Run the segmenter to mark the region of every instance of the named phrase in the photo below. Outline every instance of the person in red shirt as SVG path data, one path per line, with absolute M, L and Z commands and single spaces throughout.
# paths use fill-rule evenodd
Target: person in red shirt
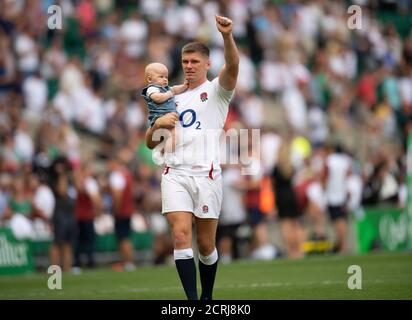
M 133 247 L 129 238 L 131 229 L 130 224 L 131 217 L 134 211 L 133 186 L 133 178 L 130 172 L 119 157 L 114 157 L 109 162 L 110 174 L 109 179 L 109 183 L 112 197 L 114 218 L 115 218 L 115 229 L 123 264 L 122 266 L 124 270 L 132 271 L 135 268 L 133 260 Z
M 90 164 L 86 163 L 74 172 L 74 182 L 77 192 L 77 196 L 75 208 L 75 212 L 78 228 L 78 237 L 75 252 L 75 267 L 81 267 L 81 261 L 80 257 L 83 252 L 87 253 L 88 263 L 88 267 L 95 267 L 94 254 L 94 243 L 95 237 L 94 222 L 94 218 L 99 215 L 102 207 L 102 202 L 97 181 L 94 179 L 92 169 Z

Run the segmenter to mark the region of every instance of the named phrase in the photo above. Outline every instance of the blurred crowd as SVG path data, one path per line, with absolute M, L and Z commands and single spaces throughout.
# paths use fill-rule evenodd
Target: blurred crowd
M 240 72 L 235 95 L 231 103 L 226 128 L 261 129 L 261 151 L 257 161 L 261 169 L 257 175 L 244 176 L 237 165 L 224 165 L 224 199 L 218 236 L 221 259 L 226 262 L 242 254 L 238 244 L 246 239 L 248 256 L 258 259 L 271 259 L 282 253 L 292 258 L 302 256 L 302 242 L 309 237 L 326 238 L 325 224 L 331 221 L 335 231 L 334 250 L 347 252 L 347 217 L 361 207 L 387 204 L 403 207 L 406 202 L 406 141 L 412 122 L 412 7 L 410 1 L 358 0 L 348 1 L 298 0 L 163 0 L 118 1 L 110 0 L 0 0 L 0 225 L 16 225 L 21 234 L 29 233 L 35 238 L 55 238 L 50 258 L 55 261 L 61 258 L 67 270 L 82 249 L 88 254 L 90 267 L 94 265 L 92 253 L 93 233 L 102 234 L 114 231 L 115 196 L 118 189 L 125 194 L 128 189 L 115 172 L 129 173 L 133 178 L 130 194 L 134 207 L 129 217 L 132 230 L 150 230 L 156 235 L 153 247 L 156 263 L 163 263 L 172 250 L 167 227 L 161 214 L 160 179 L 163 169 L 155 165 L 143 140 L 148 125 L 146 105 L 138 93 L 144 86 L 144 65 L 157 60 L 168 66 L 172 84 L 181 83 L 180 48 L 190 40 L 199 40 L 211 46 L 211 63 L 209 78 L 215 77 L 223 62 L 222 40 L 215 27 L 214 15 L 219 13 L 233 19 L 235 36 L 240 52 Z M 281 252 L 271 244 L 267 224 L 271 221 L 279 221 L 285 245 Z M 349 30 L 347 9 L 352 3 L 362 7 L 361 30 Z M 49 30 L 47 9 L 54 4 L 61 6 L 62 29 Z M 133 267 L 129 243 L 119 246 L 125 266 Z M 58 225 L 63 226 L 62 234 L 55 234 Z M 56 212 L 62 212 L 61 221 L 56 221 Z

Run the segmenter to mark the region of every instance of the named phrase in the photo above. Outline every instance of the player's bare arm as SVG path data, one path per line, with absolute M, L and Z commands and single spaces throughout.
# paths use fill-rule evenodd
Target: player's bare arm
M 236 45 L 232 34 L 233 24 L 232 20 L 228 18 L 220 16 L 215 16 L 216 21 L 216 25 L 219 31 L 222 35 L 224 42 L 224 53 L 225 63 L 221 70 L 219 74 L 219 83 L 224 89 L 229 90 L 234 90 L 236 84 L 239 68 L 239 57 L 238 50 Z
M 146 133 L 146 144 L 149 149 L 152 149 L 156 147 L 162 140 L 158 141 L 153 141 L 153 134 L 156 130 L 161 128 L 168 129 L 172 129 L 175 127 L 176 123 L 179 119 L 177 114 L 175 113 L 167 113 L 167 114 L 157 119 L 153 126 L 148 129 Z

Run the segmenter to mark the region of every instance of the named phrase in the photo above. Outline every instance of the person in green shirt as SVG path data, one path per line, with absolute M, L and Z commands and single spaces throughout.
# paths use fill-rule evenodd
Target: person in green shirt
M 23 177 L 19 176 L 14 177 L 12 185 L 12 193 L 10 198 L 8 202 L 8 206 L 3 219 L 7 220 L 11 218 L 15 214 L 21 214 L 28 218 L 32 217 L 31 216 L 32 210 L 32 203 L 30 194 L 25 188 Z

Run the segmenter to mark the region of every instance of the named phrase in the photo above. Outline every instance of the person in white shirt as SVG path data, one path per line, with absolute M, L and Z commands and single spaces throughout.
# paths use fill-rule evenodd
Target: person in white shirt
M 55 197 L 51 189 L 47 184 L 47 177 L 43 172 L 38 174 L 33 174 L 30 181 L 33 192 L 33 221 L 33 225 L 35 232 L 37 238 L 52 238 L 52 233 L 51 226 L 53 213 L 55 206 Z
M 339 252 L 343 252 L 347 251 L 347 220 L 346 204 L 348 200 L 348 178 L 351 172 L 352 161 L 350 157 L 344 153 L 341 146 L 337 145 L 332 153 L 327 156 L 325 165 L 326 165 L 326 177 L 325 184 L 326 196 L 329 214 L 334 226 L 337 238 L 336 250 Z
M 43 113 L 47 103 L 47 99 L 48 91 L 47 82 L 42 78 L 37 71 L 33 76 L 29 77 L 24 80 L 22 88 L 23 90 L 25 104 L 26 108 L 24 110 L 25 116 L 27 116 L 30 121 L 33 120 L 37 123 L 40 119 L 42 114 Z
M 237 258 L 239 254 L 238 249 L 238 245 L 236 242 L 239 228 L 247 223 L 247 213 L 244 202 L 244 198 L 247 187 L 246 185 L 247 181 L 242 177 L 240 167 L 236 165 L 229 165 L 223 169 L 222 177 L 223 179 L 223 189 L 224 195 L 222 205 L 222 212 L 220 216 L 218 229 L 217 230 L 217 240 L 219 248 L 220 261 L 225 264 L 231 262 L 233 258 Z
M 218 260 L 215 240 L 222 199 L 222 187 L 219 148 L 219 134 L 223 128 L 227 116 L 229 103 L 232 97 L 236 84 L 239 67 L 239 54 L 232 34 L 233 22 L 226 17 L 215 16 L 216 25 L 223 38 L 225 63 L 221 69 L 218 77 L 211 81 L 207 80 L 207 73 L 210 67 L 209 50 L 205 45 L 199 42 L 191 42 L 182 48 L 182 65 L 185 78 L 189 83 L 188 90 L 181 94 L 175 96 L 179 116 L 175 113 L 169 113 L 159 119 L 147 130 L 146 143 L 151 150 L 161 142 L 157 129 L 168 129 L 176 127 L 180 143 L 176 148 L 174 161 L 170 163 L 167 158 L 161 185 L 162 193 L 162 209 L 171 227 L 174 245 L 174 260 L 187 298 L 197 300 L 196 269 L 192 246 L 192 221 L 194 217 L 196 226 L 195 230 L 199 254 L 199 269 L 202 287 L 201 299 L 210 300 L 212 296 Z M 208 148 L 211 142 L 215 148 Z M 205 141 L 208 147 L 204 149 Z

